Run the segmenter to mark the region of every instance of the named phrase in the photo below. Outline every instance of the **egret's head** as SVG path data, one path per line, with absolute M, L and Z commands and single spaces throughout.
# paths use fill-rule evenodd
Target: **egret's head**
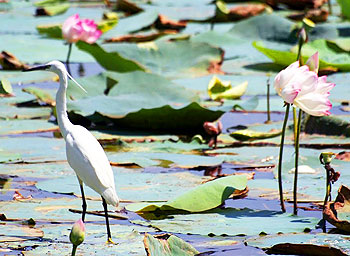
M 67 76 L 79 87 L 86 93 L 86 90 L 69 74 L 66 69 L 64 64 L 62 62 L 58 61 L 52 61 L 48 63 L 43 65 L 36 66 L 31 68 L 25 69 L 22 71 L 25 72 L 39 70 L 45 70 L 53 72 L 60 76 L 64 76 L 67 77 Z M 65 87 L 67 88 L 68 83 L 65 83 Z
M 66 74 L 67 72 L 65 67 L 64 64 L 59 61 L 52 61 L 46 64 L 42 65 L 41 65 L 26 69 L 23 70 L 24 72 L 40 70 L 45 70 L 53 72 L 57 74 Z

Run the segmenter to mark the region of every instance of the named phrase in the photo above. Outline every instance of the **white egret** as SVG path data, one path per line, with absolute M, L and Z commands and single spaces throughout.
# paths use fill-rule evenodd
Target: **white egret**
M 85 91 L 69 74 L 63 64 L 58 61 L 51 61 L 49 63 L 24 70 L 22 71 L 47 70 L 56 73 L 59 77 L 60 85 L 56 95 L 56 108 L 58 124 L 62 135 L 66 143 L 66 152 L 68 163 L 75 172 L 79 181 L 82 197 L 82 220 L 85 221 L 85 217 L 87 206 L 84 193 L 83 185 L 84 183 L 102 196 L 102 203 L 104 208 L 108 239 L 107 242 L 112 242 L 107 210 L 107 204 L 117 207 L 119 203 L 119 200 L 115 190 L 114 177 L 113 172 L 107 157 L 103 149 L 95 137 L 85 128 L 81 126 L 72 124 L 68 118 L 66 106 L 66 92 L 68 85 L 68 77 L 70 77 L 81 89 Z

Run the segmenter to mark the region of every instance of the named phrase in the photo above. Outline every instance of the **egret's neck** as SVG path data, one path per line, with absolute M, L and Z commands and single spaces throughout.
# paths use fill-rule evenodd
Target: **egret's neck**
M 59 73 L 59 77 L 60 85 L 56 95 L 56 108 L 58 124 L 62 135 L 65 139 L 68 133 L 68 132 L 73 125 L 68 118 L 66 104 L 66 90 L 68 85 L 67 76 Z

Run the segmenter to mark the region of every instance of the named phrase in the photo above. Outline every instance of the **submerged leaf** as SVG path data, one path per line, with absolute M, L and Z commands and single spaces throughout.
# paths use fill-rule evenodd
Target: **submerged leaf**
M 170 234 L 166 234 L 156 235 L 153 236 L 147 233 L 146 233 L 144 237 L 144 243 L 146 252 L 148 256 L 154 256 L 158 255 L 167 256 L 190 256 L 197 255 L 199 252 L 192 246 L 188 243 L 174 235 Z
M 211 99 L 215 100 L 226 99 L 237 99 L 241 97 L 246 91 L 248 85 L 247 81 L 233 87 L 231 86 L 231 82 L 229 81 L 221 81 L 218 77 L 214 76 L 213 76 L 208 85 L 208 93 Z
M 212 209 L 222 204 L 230 195 L 234 193 L 238 190 L 245 190 L 247 182 L 247 177 L 243 175 L 234 175 L 221 178 L 205 183 L 181 195 L 174 199 L 162 204 L 130 204 L 126 206 L 127 209 L 132 211 L 139 212 L 152 212 L 157 210 L 166 211 L 172 211 L 181 210 L 191 212 L 201 212 Z

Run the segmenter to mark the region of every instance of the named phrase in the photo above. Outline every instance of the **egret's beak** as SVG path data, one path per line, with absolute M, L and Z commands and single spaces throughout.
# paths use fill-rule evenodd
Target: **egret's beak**
M 84 87 L 79 84 L 68 72 L 66 73 L 69 78 L 82 90 L 86 93 L 88 92 L 84 89 Z
M 50 65 L 40 65 L 38 66 L 26 69 L 21 70 L 24 72 L 32 71 L 41 70 L 46 70 L 50 68 Z

